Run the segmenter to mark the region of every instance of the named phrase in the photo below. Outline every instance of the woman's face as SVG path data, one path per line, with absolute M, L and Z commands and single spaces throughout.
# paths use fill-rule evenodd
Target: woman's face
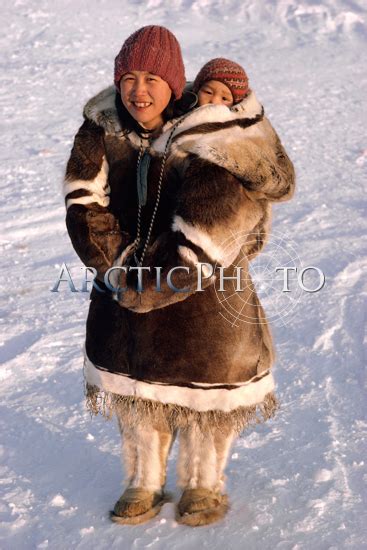
M 145 71 L 132 71 L 123 75 L 120 81 L 120 90 L 122 102 L 125 107 L 133 118 L 143 127 L 152 130 L 157 128 L 163 124 L 163 118 L 162 113 L 167 106 L 170 100 L 172 92 L 167 82 L 158 76 Z
M 201 87 L 198 92 L 198 102 L 199 106 L 207 104 L 214 104 L 218 105 L 222 104 L 231 107 L 233 104 L 233 97 L 230 89 L 223 83 L 219 81 L 211 80 L 204 83 Z

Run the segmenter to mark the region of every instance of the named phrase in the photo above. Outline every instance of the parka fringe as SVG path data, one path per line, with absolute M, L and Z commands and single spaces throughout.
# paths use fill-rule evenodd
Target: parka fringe
M 100 390 L 97 386 L 86 384 L 86 405 L 92 416 L 100 413 L 107 419 L 111 419 L 115 413 L 126 426 L 135 426 L 139 424 L 150 425 L 158 429 L 169 430 L 184 429 L 196 423 L 204 433 L 213 428 L 226 432 L 233 430 L 239 435 L 245 429 L 251 425 L 262 423 L 274 416 L 280 406 L 274 392 L 268 392 L 261 403 L 247 407 L 239 407 L 230 412 L 226 412 L 218 410 L 211 410 L 202 412 L 174 404 L 166 404 L 156 401 L 147 400 L 131 396 L 124 396 Z

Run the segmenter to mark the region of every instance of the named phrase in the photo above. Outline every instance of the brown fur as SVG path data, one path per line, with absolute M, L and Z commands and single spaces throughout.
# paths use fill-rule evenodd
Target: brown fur
M 222 495 L 209 490 L 201 488 L 195 489 L 186 489 L 183 494 L 177 506 L 176 513 L 176 519 L 179 523 L 194 527 L 207 525 L 221 520 L 225 515 L 229 508 L 227 495 Z
M 242 142 L 224 143 L 219 139 L 210 144 L 210 151 L 205 150 L 205 144 L 202 148 L 206 158 L 210 159 L 215 164 L 223 167 L 240 180 L 246 189 L 257 192 L 268 200 L 288 200 L 294 192 L 294 182 L 295 176 L 293 167 L 280 141 L 268 121 L 265 120 L 257 125 L 263 130 L 263 137 L 255 136 Z M 199 147 L 194 146 L 193 150 L 200 149 Z
M 114 509 L 110 514 L 110 519 L 116 523 L 123 524 L 129 524 L 131 525 L 144 523 L 158 514 L 163 504 L 168 501 L 168 497 L 160 493 L 156 493 L 148 491 L 142 488 L 128 488 L 116 503 Z
M 85 121 L 79 130 L 75 138 L 73 146 L 66 170 L 66 180 L 71 181 L 77 179 L 87 180 L 92 179 L 96 176 L 100 169 L 105 152 L 103 139 L 104 133 L 102 128 L 93 123 Z
M 149 380 L 173 378 L 178 371 L 183 376 L 186 365 L 203 380 L 219 382 L 227 380 L 229 375 L 234 383 L 254 374 L 259 355 L 257 340 L 261 340 L 261 327 L 255 323 L 251 328 L 245 322 L 235 329 L 220 314 L 222 308 L 213 287 L 204 293 L 196 293 L 197 275 L 194 267 L 187 264 L 190 270 L 190 276 L 178 271 L 173 278 L 173 283 L 180 288 L 189 286 L 189 293 L 175 293 L 168 287 L 165 276 L 172 265 L 186 265 L 177 255 L 176 240 L 169 231 L 161 234 L 146 255 L 146 265 L 169 265 L 163 272 L 162 292 L 155 292 L 155 278 L 144 275 L 144 292 L 139 295 L 131 284 L 129 291 L 121 295 L 120 306 L 93 290 L 88 322 L 87 351 L 90 360 L 109 369 L 112 363 L 124 372 L 125 364 L 130 363 L 129 372 L 143 368 Z M 200 218 L 202 209 L 192 214 L 199 223 L 211 225 L 213 241 L 223 241 L 223 231 L 240 231 L 245 235 L 262 220 L 266 222 L 261 204 L 250 200 L 233 176 L 220 167 L 198 160 L 195 167 L 188 168 L 185 193 L 178 202 L 178 213 L 188 217 L 189 203 L 195 204 L 195 200 L 190 198 L 199 192 L 198 200 L 206 201 L 205 218 Z M 86 248 L 88 240 L 81 217 L 85 208 L 74 204 L 68 210 L 68 228 L 72 233 L 82 259 L 89 265 L 98 265 L 99 271 L 109 268 L 121 245 L 121 236 L 112 224 L 114 218 L 110 212 L 102 212 L 101 207 L 95 209 L 93 217 L 88 217 L 86 221 L 90 227 L 90 246 Z M 238 301 L 238 309 L 247 301 L 246 307 L 241 313 L 254 320 L 257 316 L 257 306 L 243 294 L 231 298 Z M 131 338 L 139 350 L 139 356 L 127 358 L 128 349 L 124 345 L 124 339 L 116 339 L 116 330 L 121 334 L 126 324 L 126 338 Z M 244 373 L 244 366 L 229 361 L 229 351 L 236 348 L 236 355 L 246 357 L 248 371 Z M 115 182 L 113 168 L 110 181 L 112 199 L 121 180 Z M 202 342 L 211 333 L 209 350 Z M 171 318 L 175 318 L 175 332 L 171 331 Z M 123 197 L 116 196 L 116 203 L 124 204 Z M 221 372 L 213 369 L 213 356 Z M 232 275 L 232 268 L 227 268 L 224 275 Z M 204 279 L 203 288 L 211 284 L 210 280 Z M 210 180 L 205 179 L 206 168 L 209 172 Z M 128 214 L 123 223 L 130 225 Z M 208 370 L 208 352 L 210 357 L 210 374 Z M 146 315 L 134 317 L 134 312 Z M 207 257 L 201 256 L 199 261 L 205 261 Z M 201 380 L 196 375 L 191 381 Z M 160 335 L 155 332 L 159 325 Z M 251 255 L 255 250 L 251 244 Z M 92 256 L 92 245 L 96 250 Z M 163 371 L 157 370 L 157 363 Z M 233 301 L 232 309 L 237 307 Z M 111 225 L 106 225 L 110 218 Z M 129 237 L 122 237 L 127 242 Z M 126 286 L 121 279 L 121 286 Z
M 222 383 L 228 384 L 245 381 L 257 374 L 260 361 L 263 369 L 272 365 L 269 360 L 273 355 L 271 339 L 267 339 L 266 346 L 271 346 L 269 353 L 263 343 L 264 334 L 267 329 L 264 311 L 260 309 L 258 300 L 250 285 L 241 293 L 231 295 L 230 304 L 234 311 L 241 311 L 245 321 L 233 326 L 220 312 L 224 310 L 218 298 L 222 298 L 223 294 L 215 291 L 219 288 L 219 279 L 215 284 L 210 286 L 203 292 L 197 292 L 184 300 L 184 295 L 178 294 L 182 301 L 170 304 L 168 308 L 154 309 L 143 315 L 139 312 L 130 311 L 120 306 L 132 296 L 133 301 L 140 297 L 144 307 L 149 308 L 154 300 L 164 300 L 167 295 L 163 292 L 142 292 L 141 297 L 136 293 L 124 294 L 120 305 L 94 290 L 88 318 L 86 348 L 88 357 L 96 364 L 111 370 L 128 373 L 132 376 L 154 382 L 162 381 L 173 384 L 183 384 L 193 382 Z M 232 269 L 228 268 L 223 272 L 227 276 L 232 276 Z M 243 267 L 243 286 L 248 275 Z M 225 288 L 231 283 L 227 281 Z M 118 339 L 116 333 L 119 326 Z

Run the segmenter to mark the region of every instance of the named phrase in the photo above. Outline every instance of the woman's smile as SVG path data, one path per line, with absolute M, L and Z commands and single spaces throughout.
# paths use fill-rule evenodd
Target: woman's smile
M 151 105 L 153 104 L 150 102 L 145 102 L 131 101 L 132 104 L 136 109 L 141 110 L 145 109 Z

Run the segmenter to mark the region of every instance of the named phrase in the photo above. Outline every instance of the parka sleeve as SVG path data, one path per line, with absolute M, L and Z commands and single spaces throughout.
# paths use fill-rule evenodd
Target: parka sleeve
M 272 202 L 276 202 L 285 201 L 291 199 L 295 190 L 295 174 L 294 167 L 284 148 L 278 135 L 268 120 L 264 119 L 262 123 L 263 130 L 265 137 L 253 137 L 245 140 L 242 144 L 241 150 L 236 160 L 239 167 L 238 173 L 234 170 L 235 175 L 239 178 L 245 188 L 251 191 L 257 192 L 259 197 L 262 197 Z
M 66 223 L 68 232 L 74 248 L 76 252 L 84 264 L 97 270 L 97 277 L 102 280 L 105 273 L 113 264 L 114 260 L 129 241 L 130 237 L 126 232 L 121 231 L 119 221 L 109 209 L 109 203 L 108 164 L 106 158 L 104 143 L 104 130 L 90 121 L 86 120 L 81 127 L 75 137 L 74 143 L 66 169 L 66 173 L 63 185 L 66 209 Z

